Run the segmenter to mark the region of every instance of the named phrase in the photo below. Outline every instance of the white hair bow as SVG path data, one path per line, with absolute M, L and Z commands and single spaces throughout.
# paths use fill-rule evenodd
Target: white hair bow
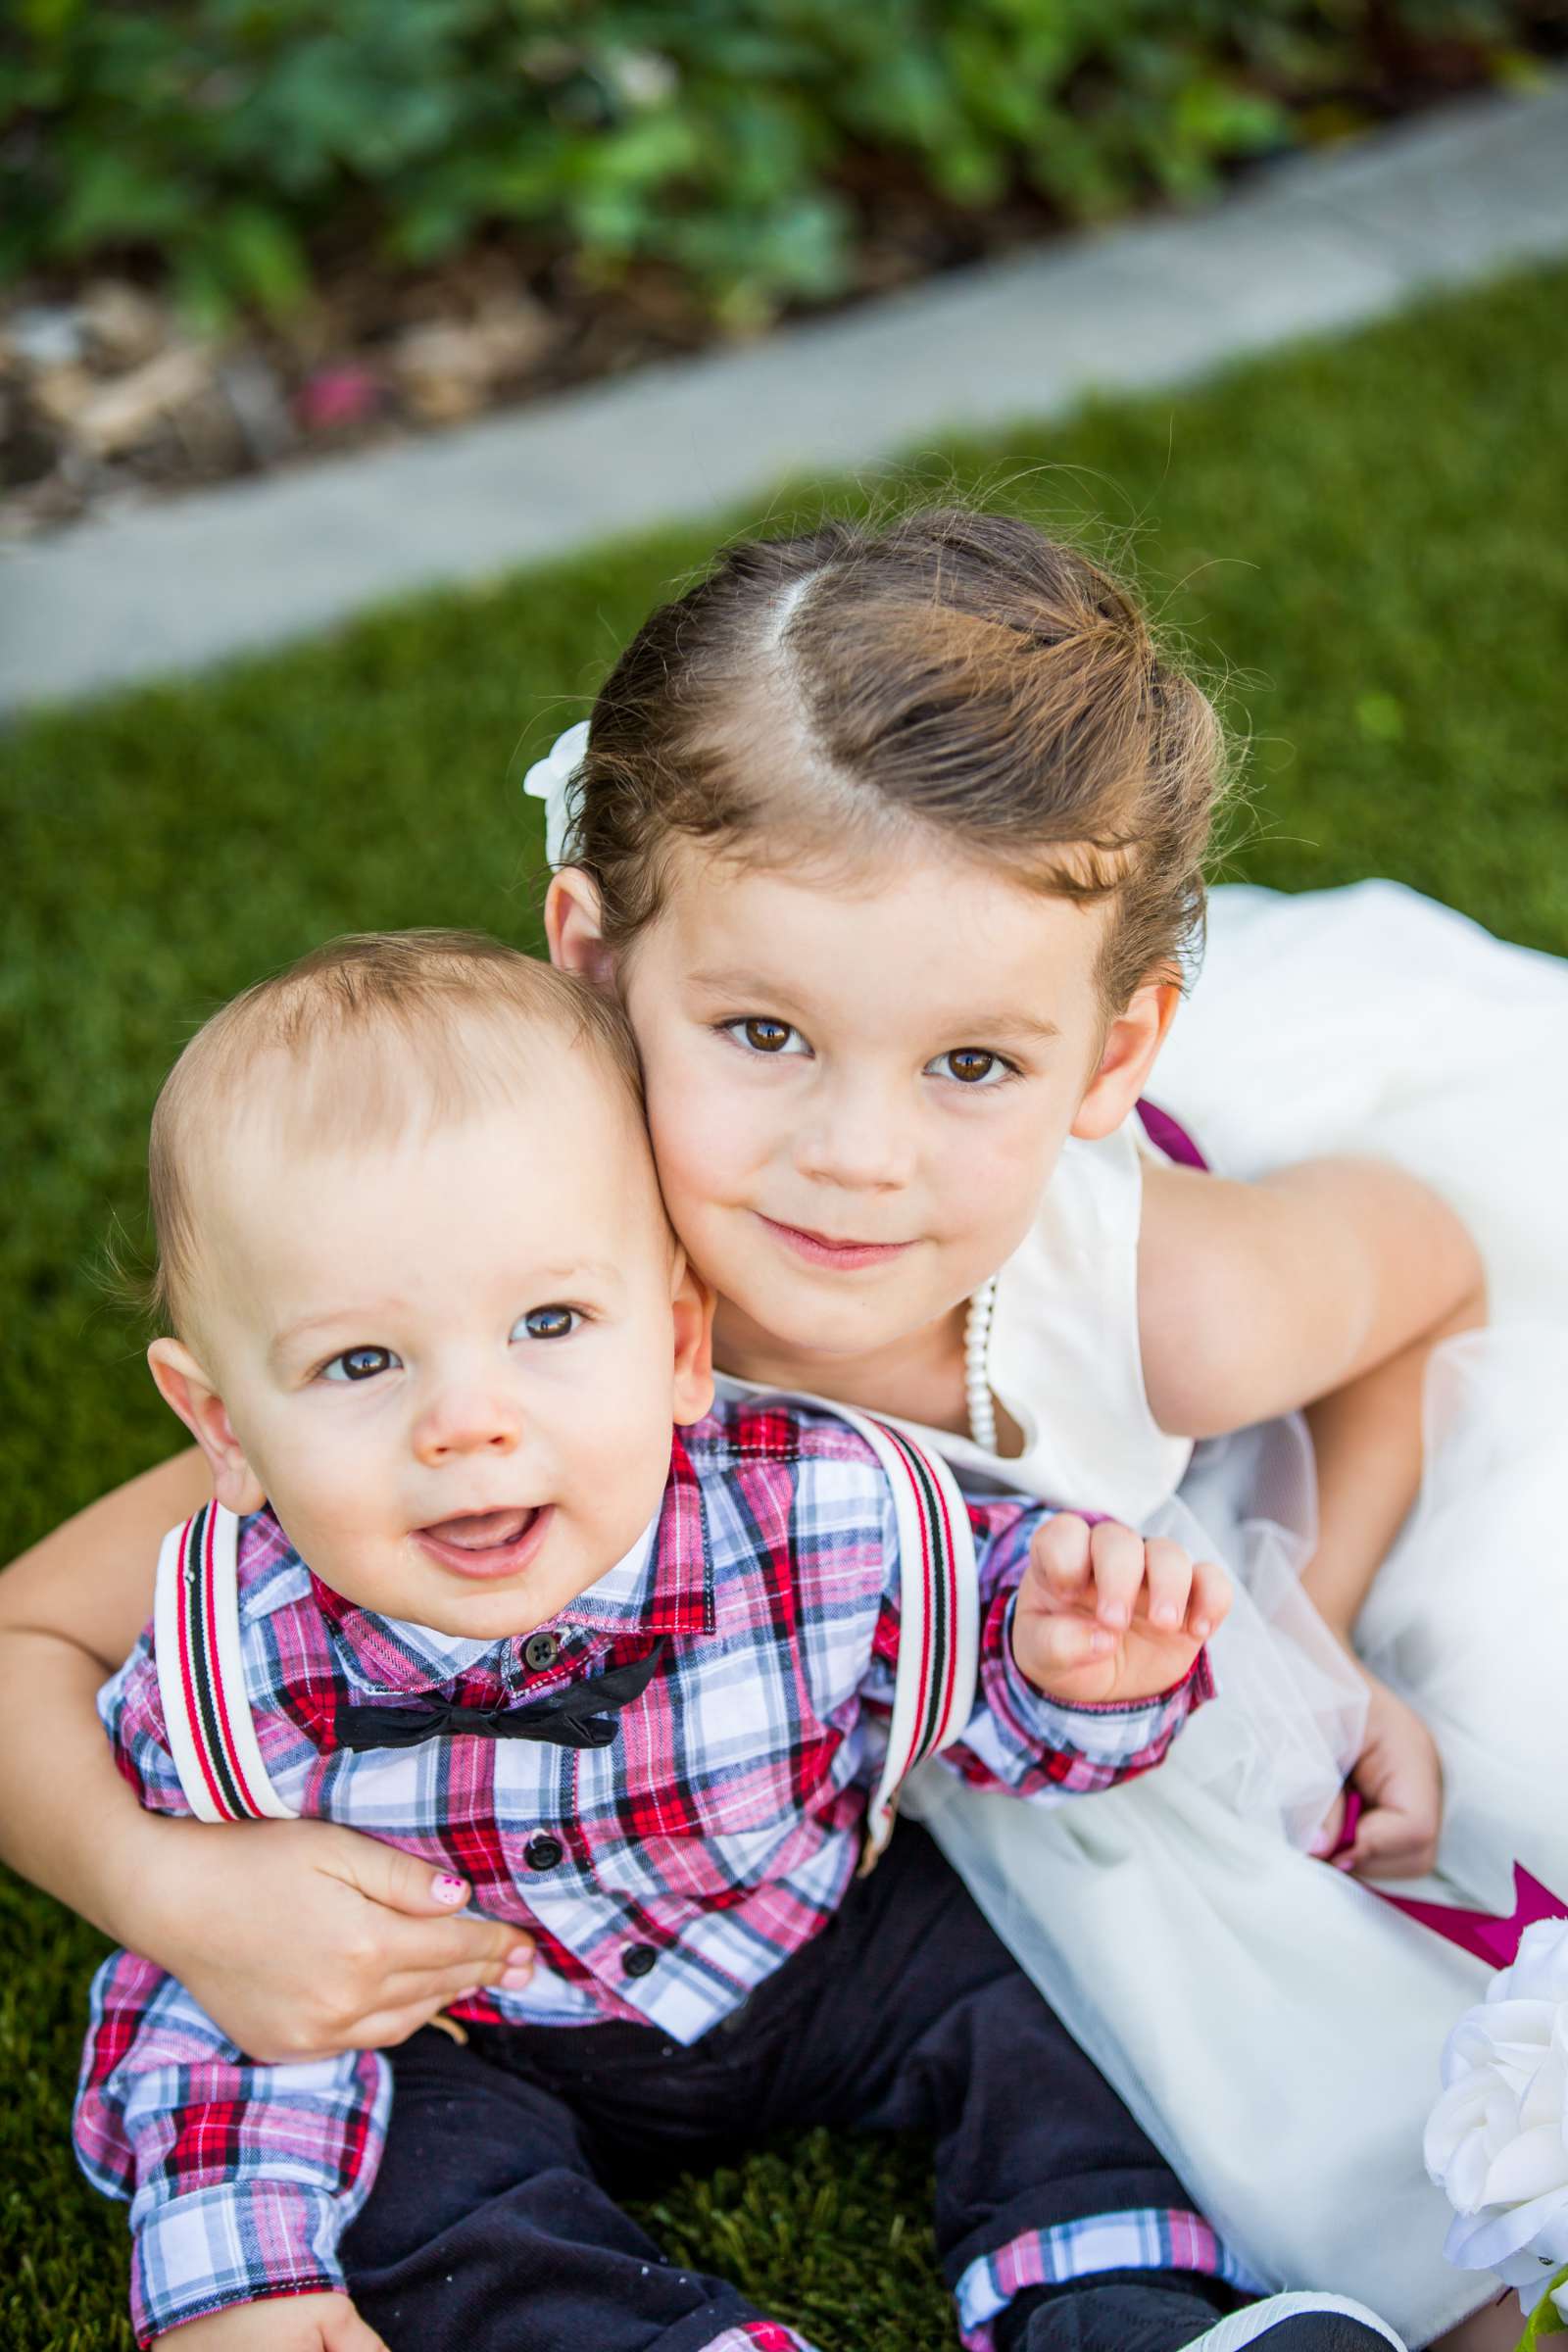
M 568 792 L 587 750 L 590 723 L 581 720 L 559 736 L 547 755 L 528 769 L 523 781 L 524 793 L 545 803 L 547 860 L 554 869 L 565 863 L 565 848 L 569 822 Z

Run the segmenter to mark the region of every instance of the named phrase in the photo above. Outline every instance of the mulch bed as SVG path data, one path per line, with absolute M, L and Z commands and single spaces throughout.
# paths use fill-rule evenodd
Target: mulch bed
M 0 538 L 21 539 L 152 499 L 456 423 L 714 344 L 724 332 L 669 270 L 638 266 L 612 286 L 592 281 L 569 255 L 499 233 L 435 270 L 403 272 L 356 249 L 318 253 L 317 287 L 307 306 L 284 325 L 249 322 L 220 341 L 191 340 L 162 294 L 155 268 L 132 264 L 109 275 L 24 284 L 0 300 Z M 945 200 L 885 153 L 850 157 L 838 183 L 858 217 L 852 285 L 833 309 L 1059 235 L 1071 226 L 1048 201 L 1022 188 L 987 210 L 966 210 Z M 1416 55 L 1405 49 L 1382 80 L 1318 102 L 1298 119 L 1303 144 L 1319 145 L 1365 132 L 1479 85 L 1482 52 L 1461 44 L 1433 44 Z M 1568 40 L 1564 27 L 1539 42 L 1547 54 Z M 1258 170 L 1255 161 L 1229 174 L 1233 182 Z

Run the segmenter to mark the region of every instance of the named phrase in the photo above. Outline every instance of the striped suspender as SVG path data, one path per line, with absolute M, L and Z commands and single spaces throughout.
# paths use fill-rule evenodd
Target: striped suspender
M 241 1659 L 236 1577 L 238 1519 L 223 1507 L 212 1502 L 166 1538 L 159 1562 L 155 1608 L 155 1656 L 168 1737 L 184 1794 L 196 1816 L 207 1822 L 297 1816 L 272 1788 L 258 1746 Z
M 899 1546 L 901 1599 L 899 1652 L 886 1758 L 868 1809 L 861 1875 L 872 1868 L 891 1836 L 900 1788 L 918 1765 L 958 1738 L 972 1713 L 978 1666 L 978 1587 L 973 1536 L 967 1510 L 947 1463 L 897 1429 L 834 1404 L 832 1410 L 860 1434 L 876 1454 L 893 1490 Z
M 891 1836 L 900 1788 L 915 1767 L 958 1737 L 972 1712 L 978 1660 L 978 1592 L 973 1539 L 966 1508 L 946 1462 L 891 1427 L 837 1405 L 832 1409 L 869 1444 L 893 1489 L 900 1560 L 901 1601 L 900 1642 L 886 1757 L 868 1808 L 864 1869 L 870 1868 Z M 155 1617 L 156 1663 L 171 1749 L 187 1802 L 204 1821 L 296 1817 L 270 1782 L 258 1745 L 240 1653 L 236 1576 L 238 1520 L 214 1502 L 166 1538 L 159 1563 Z

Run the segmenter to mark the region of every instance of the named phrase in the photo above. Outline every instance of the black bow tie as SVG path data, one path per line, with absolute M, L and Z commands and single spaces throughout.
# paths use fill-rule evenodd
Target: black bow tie
M 414 1705 L 339 1705 L 334 1725 L 339 1743 L 355 1750 L 414 1745 L 446 1735 L 537 1740 L 575 1747 L 604 1748 L 617 1736 L 617 1711 L 640 1695 L 654 1676 L 667 1643 L 662 1636 L 645 1658 L 584 1683 L 565 1686 L 521 1708 L 502 1703 L 486 1709 L 439 1698 Z

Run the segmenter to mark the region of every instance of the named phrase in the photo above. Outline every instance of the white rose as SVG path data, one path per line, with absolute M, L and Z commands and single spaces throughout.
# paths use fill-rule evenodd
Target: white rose
M 1443 2061 L 1444 2090 L 1428 2122 L 1424 2147 L 1427 2169 L 1456 2210 L 1445 2250 L 1458 2268 L 1493 2271 L 1518 2291 L 1527 2314 L 1568 2259 L 1568 1920 L 1551 1920 L 1531 1926 L 1521 1938 L 1517 1960 L 1491 1980 L 1484 2002 L 1468 2011 L 1449 2037 Z M 1568 2289 L 1555 2298 L 1568 2317 Z
M 583 720 L 564 731 L 556 741 L 549 753 L 527 770 L 523 783 L 524 793 L 545 803 L 547 859 L 553 868 L 564 864 L 569 820 L 568 789 L 586 753 L 590 724 Z

